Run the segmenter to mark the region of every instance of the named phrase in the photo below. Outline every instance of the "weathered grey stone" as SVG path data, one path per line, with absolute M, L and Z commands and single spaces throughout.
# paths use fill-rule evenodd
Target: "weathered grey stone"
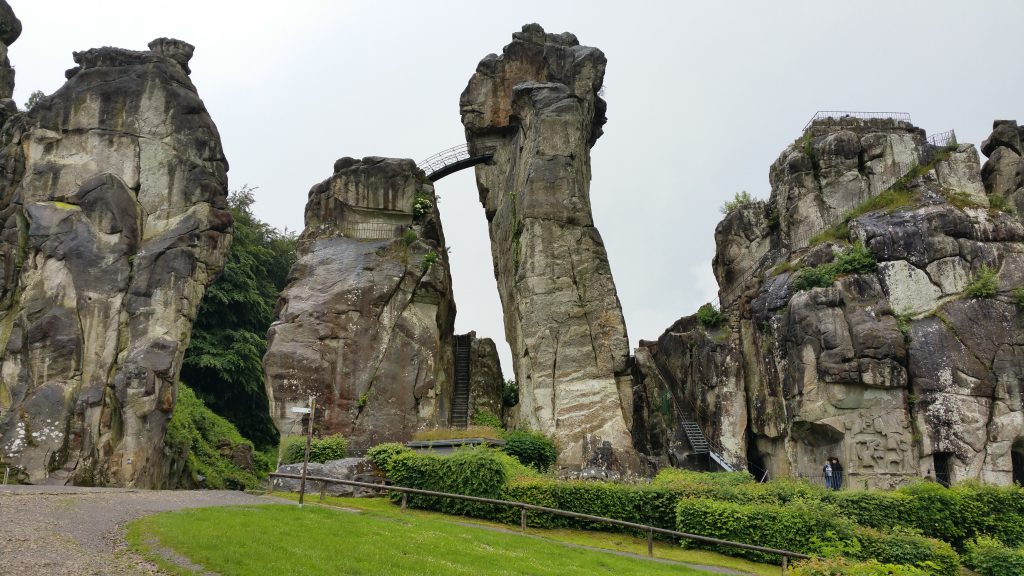
M 503 397 L 504 379 L 496 346 L 491 338 L 477 338 L 475 331 L 468 334 L 470 341 L 470 355 L 469 420 L 472 424 L 475 415 L 486 412 L 502 418 L 504 414 L 503 405 Z
M 1024 412 L 1019 387 L 1024 374 L 1024 318 L 1009 291 L 1024 284 L 1024 224 L 1016 216 L 987 208 L 990 196 L 1010 194 L 1017 181 L 1016 124 L 1002 122 L 984 148 L 991 158 L 983 171 L 971 145 L 940 151 L 924 147 L 922 133 L 908 124 L 844 119 L 813 124 L 806 137 L 783 152 L 770 173 L 774 191 L 767 205 L 743 207 L 726 216 L 716 231 L 718 250 L 714 263 L 727 313 L 727 323 L 710 331 L 691 317 L 680 319 L 655 342 L 646 342 L 636 351 L 634 401 L 634 443 L 651 464 L 688 464 L 685 437 L 680 432 L 679 398 L 692 398 L 699 424 L 717 448 L 757 474 L 818 476 L 825 457 L 838 456 L 855 486 L 890 487 L 936 473 L 936 455 L 951 455 L 950 479 L 1010 483 L 1013 473 L 1011 452 L 1024 446 Z M 868 180 L 859 190 L 881 192 L 876 175 L 887 166 L 901 172 L 919 149 L 938 159 L 918 178 L 903 185 L 914 194 L 911 206 L 862 214 L 847 223 L 851 242 L 862 242 L 879 263 L 871 271 L 838 276 L 831 286 L 794 292 L 792 270 L 826 264 L 844 247 L 830 241 L 805 249 L 802 240 L 817 231 L 845 201 L 858 199 L 857 178 Z M 963 292 L 985 265 L 997 271 L 997 292 L 993 298 L 967 298 Z M 724 416 L 712 407 L 746 405 L 746 414 Z M 675 400 L 671 411 L 660 413 L 662 397 Z M 745 276 L 735 273 L 737 261 L 753 271 Z
M 607 62 L 599 49 L 579 45 L 571 34 L 546 34 L 538 25 L 527 25 L 499 55 L 483 58 L 459 101 L 469 147 L 474 154 L 493 152 L 493 161 L 476 167 L 477 184 L 490 226 L 495 271 L 504 312 L 506 335 L 512 349 L 514 369 L 520 387 L 519 422 L 553 436 L 559 451 L 558 464 L 568 471 L 581 469 L 609 441 L 623 472 L 638 466 L 627 425 L 632 413 L 628 366 L 628 340 L 603 241 L 592 221 L 589 197 L 590 151 L 605 121 L 605 104 L 598 94 Z
M 307 464 L 307 477 L 321 477 L 383 485 L 384 479 L 367 458 L 346 458 L 322 463 L 311 462 Z M 318 495 L 322 490 L 327 495 L 345 497 L 376 497 L 385 493 L 381 490 L 349 485 L 311 480 L 306 480 L 306 495 Z M 300 492 L 301 480 L 289 478 L 273 478 L 273 489 L 294 492 Z M 276 472 L 286 474 L 302 475 L 303 463 L 280 465 Z
M 178 373 L 203 292 L 221 270 L 230 241 L 232 219 L 226 209 L 227 167 L 217 130 L 182 65 L 156 53 L 103 48 L 75 54 L 79 66 L 64 86 L 30 110 L 6 121 L 1 138 L 4 165 L 0 267 L 3 279 L 0 325 L 0 458 L 23 469 L 32 483 L 51 477 L 84 484 L 166 487 L 171 464 L 162 444 L 174 403 Z
M 359 161 L 344 157 L 335 164 L 336 173 L 311 189 L 306 209 L 306 227 L 300 238 L 298 258 L 290 273 L 291 281 L 280 296 L 277 319 L 268 332 L 268 350 L 263 361 L 272 416 L 282 434 L 299 434 L 303 429 L 299 416 L 290 408 L 306 405 L 311 394 L 319 404 L 312 424 L 318 434 L 342 433 L 356 452 L 382 442 L 409 440 L 414 432 L 424 427 L 447 425 L 450 409 L 453 361 L 451 344 L 455 314 L 447 256 L 433 188 L 412 161 L 371 157 Z M 431 204 L 423 214 L 413 213 L 417 195 Z

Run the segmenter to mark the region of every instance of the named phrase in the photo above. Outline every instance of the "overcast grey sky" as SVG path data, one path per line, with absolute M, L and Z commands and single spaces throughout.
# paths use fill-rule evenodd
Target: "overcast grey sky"
M 720 204 L 740 189 L 767 198 L 769 166 L 816 110 L 906 111 L 928 133 L 955 129 L 961 142 L 980 143 L 996 118 L 1024 119 L 1024 102 L 1020 26 L 1024 19 L 1024 2 L 1017 0 L 915 0 L 689 2 L 421 1 L 357 2 L 317 0 L 277 1 L 9 0 L 25 27 L 21 38 L 9 51 L 17 72 L 16 100 L 22 105 L 34 89 L 50 93 L 61 85 L 73 51 L 106 45 L 142 50 L 155 36 L 177 37 L 196 45 L 191 76 L 220 130 L 230 165 L 231 187 L 258 185 L 256 215 L 278 227 L 300 231 L 308 188 L 329 175 L 336 157 L 378 155 L 419 159 L 464 141 L 458 111 L 459 96 L 483 55 L 499 52 L 523 23 L 538 22 L 549 32 L 569 31 L 607 54 L 606 93 L 609 123 L 593 151 L 592 201 L 595 221 L 605 240 L 632 343 L 655 338 L 672 322 L 713 298 L 717 289 L 710 267 Z M 473 329 L 498 341 L 505 373 L 511 375 L 484 218 L 470 170 L 437 183 L 446 238 L 451 246 L 459 333 Z

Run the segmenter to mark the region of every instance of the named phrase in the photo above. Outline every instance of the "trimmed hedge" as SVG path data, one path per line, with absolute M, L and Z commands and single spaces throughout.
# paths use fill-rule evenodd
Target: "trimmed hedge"
M 889 564 L 883 564 L 873 560 L 862 562 L 854 562 L 839 558 L 823 558 L 801 561 L 793 565 L 790 576 L 926 576 L 925 572 L 917 568 L 909 566 Z
M 807 554 L 820 554 L 839 551 L 847 552 L 848 544 L 854 541 L 855 525 L 840 514 L 839 510 L 822 503 L 792 502 L 784 506 L 769 504 L 743 504 L 686 497 L 678 502 L 676 530 L 683 532 Z M 758 562 L 781 563 L 781 558 L 776 555 L 724 546 L 706 546 L 724 554 L 745 557 Z
M 1007 547 L 997 539 L 989 537 L 980 537 L 967 543 L 964 558 L 965 564 L 983 576 L 1019 576 L 1024 574 L 1024 549 Z
M 914 566 L 923 569 L 929 574 L 945 576 L 955 576 L 959 574 L 960 560 L 953 548 L 948 543 L 921 535 L 917 530 L 899 527 L 884 531 L 861 527 L 856 530 L 856 537 L 861 549 L 857 557 L 863 559 L 874 559 L 881 562 Z
M 858 526 L 844 516 L 840 509 L 825 503 L 794 500 L 784 505 L 756 503 L 745 504 L 688 498 L 680 501 L 677 507 L 677 531 L 814 555 L 840 555 L 867 560 L 874 559 L 882 562 L 913 565 L 934 576 L 956 576 L 959 571 L 959 559 L 949 544 L 925 537 L 906 528 L 883 532 Z M 755 561 L 779 563 L 781 559 L 775 555 L 723 546 L 707 546 L 725 554 L 745 557 Z
M 309 461 L 319 463 L 345 458 L 347 454 L 347 440 L 340 435 L 336 434 L 322 438 L 315 438 L 311 440 L 310 447 Z M 289 436 L 282 439 L 280 447 L 280 459 L 282 464 L 290 464 L 303 462 L 305 455 L 306 436 Z
M 506 442 L 502 449 L 506 453 L 517 458 L 522 464 L 532 467 L 541 472 L 545 472 L 555 463 L 557 456 L 557 451 L 553 441 L 541 433 L 528 430 L 513 430 L 502 434 L 502 439 Z

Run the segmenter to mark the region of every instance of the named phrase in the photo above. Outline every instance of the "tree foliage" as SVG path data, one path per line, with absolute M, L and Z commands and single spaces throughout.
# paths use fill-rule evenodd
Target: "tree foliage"
M 229 208 L 234 218 L 234 238 L 222 275 L 207 291 L 200 308 L 182 368 L 182 377 L 214 412 L 226 418 L 259 447 L 276 446 L 279 435 L 269 415 L 269 406 L 263 379 L 262 358 L 266 350 L 266 333 L 273 320 L 276 301 L 287 280 L 289 270 L 295 259 L 296 237 L 286 231 L 281 232 L 256 218 L 251 211 L 255 188 L 244 186 L 229 196 Z

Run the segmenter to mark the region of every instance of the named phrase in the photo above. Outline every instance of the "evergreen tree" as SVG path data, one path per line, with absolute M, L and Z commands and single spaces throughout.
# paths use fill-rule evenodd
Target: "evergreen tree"
M 228 420 L 259 448 L 277 445 L 279 435 L 269 415 L 269 405 L 264 385 L 262 358 L 267 349 L 266 333 L 273 320 L 276 301 L 287 280 L 289 270 L 295 259 L 296 237 L 286 231 L 281 232 L 255 217 L 250 209 L 254 201 L 253 188 L 245 186 L 229 195 L 228 203 L 234 218 L 234 237 L 222 276 L 207 290 L 199 311 L 180 376 L 214 412 Z

